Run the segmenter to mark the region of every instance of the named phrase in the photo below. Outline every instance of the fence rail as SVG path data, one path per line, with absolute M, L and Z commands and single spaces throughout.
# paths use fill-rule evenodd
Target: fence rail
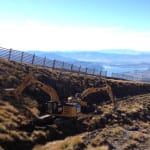
M 140 81 L 147 82 L 145 81 L 150 82 L 150 77 L 145 77 L 145 74 L 142 73 L 136 74 L 132 72 L 131 74 L 127 74 L 126 72 L 122 73 L 112 73 L 112 77 L 122 79 L 136 81 Z
M 98 70 L 89 68 L 86 68 L 81 66 L 77 66 L 74 64 L 70 64 L 66 62 L 56 60 L 52 60 L 45 57 L 45 58 L 34 55 L 36 54 L 31 54 L 29 53 L 16 50 L 0 47 L 0 58 L 6 59 L 10 61 L 14 61 L 26 64 L 30 64 L 38 66 L 46 67 L 54 69 L 57 69 L 65 71 L 74 72 L 83 74 L 87 75 L 102 76 L 107 76 L 107 71 Z
M 112 77 L 123 79 L 128 80 L 135 80 L 135 77 L 130 75 L 126 75 L 122 73 L 112 73 Z
M 69 64 L 69 63 L 57 60 L 52 60 L 45 57 L 41 57 L 34 55 L 36 54 L 31 54 L 26 52 L 0 47 L 0 58 L 9 60 L 10 61 L 14 61 L 19 62 L 25 64 L 29 64 L 39 66 L 46 67 L 54 69 L 60 69 L 58 70 L 73 72 L 87 75 L 100 76 L 106 77 L 107 75 L 107 71 L 94 69 L 88 68 L 81 66 L 77 66 L 74 64 Z M 133 75 L 134 74 L 120 73 L 113 73 L 112 72 L 111 77 L 128 80 L 137 81 L 150 81 L 150 78 L 146 76 L 146 78 L 143 74 L 137 73 Z

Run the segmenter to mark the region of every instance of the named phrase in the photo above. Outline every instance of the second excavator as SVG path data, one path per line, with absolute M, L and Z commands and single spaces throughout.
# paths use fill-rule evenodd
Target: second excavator
M 68 97 L 68 102 L 73 103 L 73 102 L 78 103 L 82 106 L 80 107 L 86 108 L 84 107 L 88 107 L 88 103 L 85 101 L 84 100 L 88 95 L 99 92 L 104 92 L 105 90 L 108 94 L 112 103 L 115 105 L 115 102 L 111 86 L 107 84 L 105 86 L 97 88 L 93 88 L 95 87 L 85 89 L 81 94 L 79 93 L 78 93 L 73 97 L 74 96 Z

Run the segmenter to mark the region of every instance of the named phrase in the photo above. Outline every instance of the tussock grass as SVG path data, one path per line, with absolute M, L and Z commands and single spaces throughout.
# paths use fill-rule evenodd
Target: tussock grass
M 69 137 L 63 140 L 51 142 L 50 144 L 46 144 L 44 147 L 39 145 L 34 148 L 33 150 L 74 150 L 76 145 L 80 144 L 81 142 L 82 144 L 82 137 L 83 136 L 79 135 L 74 137 Z
M 146 134 L 136 131 L 136 132 L 131 133 L 130 138 L 131 139 L 132 139 L 139 142 L 143 142 L 149 139 L 150 139 L 150 136 Z
M 112 138 L 117 137 L 119 140 L 124 139 L 125 134 L 123 130 L 124 125 L 132 127 L 130 128 L 135 128 L 137 125 L 140 129 L 140 125 L 144 127 L 145 133 L 149 131 L 149 126 L 148 122 L 138 125 L 139 121 L 148 120 L 149 108 L 148 104 L 150 95 L 143 96 L 138 94 L 143 94 L 150 93 L 150 84 L 139 82 L 117 80 L 95 77 L 88 75 L 87 76 L 75 73 L 64 72 L 56 70 L 39 68 L 29 65 L 35 76 L 35 78 L 55 88 L 61 100 L 65 100 L 67 97 L 83 91 L 85 89 L 91 87 L 98 87 L 106 82 L 111 85 L 114 95 L 117 99 L 123 101 L 118 101 L 118 106 L 115 113 L 113 109 L 112 105 L 103 105 L 99 107 L 99 115 L 90 114 L 91 117 L 85 115 L 85 118 L 82 123 L 85 125 L 85 129 L 81 128 L 81 132 L 87 128 L 91 127 L 91 132 L 99 128 L 105 128 L 100 132 L 100 136 L 95 137 L 93 140 L 89 139 L 92 145 L 88 145 L 87 149 L 99 150 L 104 149 L 102 150 L 109 149 L 109 140 L 107 141 L 108 138 Z M 10 98 L 0 100 L 0 140 L 5 141 L 30 141 L 34 142 L 40 139 L 47 139 L 48 136 L 53 136 L 47 128 L 46 131 L 40 129 L 36 130 L 34 129 L 29 131 L 24 128 L 31 128 L 30 123 L 34 120 L 34 116 L 39 115 L 39 105 L 38 100 L 43 98 L 41 91 L 37 91 L 37 96 L 33 91 L 31 87 L 24 92 L 20 98 L 20 101 Z M 0 99 L 3 95 L 4 88 L 11 87 L 11 88 L 16 87 L 21 83 L 26 75 L 21 64 L 17 63 L 0 60 Z M 66 149 L 71 150 L 84 146 L 83 140 L 81 136 L 82 135 L 78 135 L 74 137 L 69 137 L 61 141 L 55 141 L 47 144 L 43 146 L 37 146 L 37 149 L 44 150 L 53 150 Z M 149 143 L 149 138 L 144 134 L 138 133 L 134 133 L 129 136 L 129 141 L 123 145 L 125 149 L 131 149 L 139 147 L 140 140 L 144 141 L 145 140 Z M 108 95 L 106 97 L 106 93 L 98 94 L 93 96 L 90 100 L 96 99 L 99 102 L 104 99 L 109 100 Z M 65 136 L 65 131 L 72 131 L 74 126 L 67 125 L 71 128 L 63 130 L 63 132 L 57 131 L 61 133 Z M 109 130 L 109 127 L 114 125 L 114 122 L 116 126 Z M 102 135 L 107 138 L 101 137 L 101 132 L 103 133 Z M 57 127 L 55 130 L 59 130 Z M 100 145 L 96 144 L 100 142 Z M 136 95 L 139 96 L 132 97 Z M 105 143 L 103 140 L 105 139 Z M 80 131 L 80 125 L 79 128 Z
M 123 145 L 123 149 L 126 150 L 133 149 L 137 149 L 138 143 L 138 142 L 134 140 L 131 140 L 129 141 L 124 144 Z

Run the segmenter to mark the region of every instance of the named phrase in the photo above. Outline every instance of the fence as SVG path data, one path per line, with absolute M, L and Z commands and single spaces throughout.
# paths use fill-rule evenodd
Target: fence
M 144 77 L 143 73 L 139 73 L 137 74 L 130 72 L 132 73 L 128 73 L 124 72 L 125 73 L 112 73 L 112 77 L 117 78 L 128 80 L 137 81 L 150 81 L 150 77 L 146 78 Z
M 80 73 L 87 75 L 102 76 L 107 76 L 107 71 L 98 70 L 89 68 L 87 68 L 80 66 L 75 66 L 77 65 L 67 63 L 62 61 L 55 60 L 51 60 L 45 57 L 45 58 L 40 57 L 29 53 L 16 50 L 0 47 L 0 58 L 6 59 L 10 61 L 14 61 L 26 64 L 30 64 L 38 66 L 46 67 L 54 69 L 58 69 L 60 70 L 73 72 Z
M 127 75 L 123 73 L 112 73 L 112 77 L 117 78 L 128 80 L 135 80 L 135 77 L 130 75 Z

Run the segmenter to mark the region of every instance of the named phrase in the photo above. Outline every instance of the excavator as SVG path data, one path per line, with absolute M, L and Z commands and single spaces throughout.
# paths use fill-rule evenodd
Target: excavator
M 76 102 L 74 103 L 78 103 L 82 106 L 80 107 L 88 107 L 88 104 L 85 100 L 84 102 L 85 97 L 87 97 L 89 95 L 94 93 L 106 91 L 108 94 L 112 103 L 115 105 L 115 101 L 113 95 L 112 89 L 110 85 L 106 84 L 105 86 L 98 88 L 93 88 L 95 87 L 85 89 L 80 95 L 80 93 L 76 93 L 74 97 L 73 96 L 69 97 L 68 98 L 68 102 L 71 103 Z
M 15 89 L 6 89 L 6 91 L 11 92 L 11 95 L 13 95 L 18 99 L 26 87 L 31 86 L 29 85 L 34 85 L 46 93 L 50 96 L 51 100 L 45 103 L 46 113 L 52 116 L 61 117 L 73 118 L 79 116 L 77 115 L 81 112 L 81 108 L 84 107 L 91 107 L 93 106 L 89 106 L 87 102 L 83 100 L 85 99 L 84 98 L 93 93 L 104 91 L 107 91 L 112 102 L 114 103 L 113 95 L 111 87 L 107 84 L 105 87 L 97 88 L 89 88 L 85 89 L 80 95 L 79 93 L 74 96 L 76 97 L 68 97 L 67 101 L 65 102 L 60 101 L 59 98 L 59 97 L 55 89 L 50 86 L 49 86 L 34 78 L 33 74 L 32 73 L 28 73 L 23 82 Z M 43 102 L 44 104 L 44 99 Z
M 81 108 L 79 103 L 73 102 L 62 102 L 59 100 L 59 96 L 57 94 L 56 90 L 50 86 L 47 85 L 38 80 L 35 79 L 32 73 L 29 73 L 25 78 L 23 82 L 15 89 L 11 90 L 11 94 L 13 94 L 18 100 L 19 98 L 19 97 L 22 93 L 25 88 L 31 85 L 35 85 L 36 87 L 40 89 L 46 93 L 50 96 L 51 100 L 46 102 L 45 107 L 46 105 L 46 113 L 47 113 L 52 116 L 60 117 L 64 117 L 71 118 L 77 117 L 78 113 L 80 113 Z M 9 89 L 5 89 L 8 91 L 9 91 Z

